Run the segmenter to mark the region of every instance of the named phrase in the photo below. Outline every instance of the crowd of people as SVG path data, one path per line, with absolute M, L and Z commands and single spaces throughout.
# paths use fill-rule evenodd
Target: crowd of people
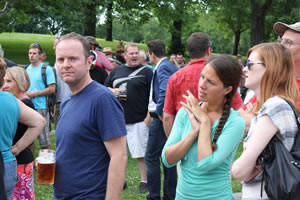
M 288 150 L 292 149 L 298 128 L 290 103 L 300 112 L 300 22 L 290 25 L 278 21 L 273 27 L 275 32 L 279 37 L 279 41 L 259 44 L 250 48 L 245 62 L 239 53 L 236 58 L 226 55 L 211 56 L 213 42 L 208 34 L 200 32 L 192 33 L 186 41 L 186 46 L 189 57 L 187 64 L 182 52 L 177 53 L 167 58 L 165 42 L 161 40 L 152 40 L 147 43 L 148 52 L 139 49 L 135 43 L 124 44 L 121 40 L 114 53 L 112 47 L 101 47 L 94 37 L 71 33 L 55 38 L 53 46 L 56 56 L 55 65 L 51 67 L 40 44 L 34 43 L 28 46 L 28 56 L 30 64 L 23 68 L 4 58 L 4 54 L 0 51 L 0 150 L 0 200 L 35 199 L 34 182 L 34 157 L 35 151 L 34 140 L 38 138 L 41 149 L 50 149 L 51 115 L 55 123 L 56 153 L 55 179 L 53 187 L 53 196 L 54 200 L 71 199 L 121 199 L 122 190 L 127 188 L 126 173 L 128 154 L 136 160 L 140 178 L 136 192 L 147 194 L 147 200 L 166 200 L 233 199 L 231 175 L 242 183 L 242 199 L 269 199 L 263 188 L 262 167 L 255 162 L 276 133 L 281 136 L 283 144 Z M 234 160 L 237 149 L 242 141 L 243 151 L 240 157 Z M 52 108 L 49 99 L 52 94 L 56 94 L 56 103 Z M 162 166 L 164 175 L 160 175 Z

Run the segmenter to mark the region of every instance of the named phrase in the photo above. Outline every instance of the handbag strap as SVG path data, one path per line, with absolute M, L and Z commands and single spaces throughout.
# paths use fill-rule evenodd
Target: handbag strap
M 292 103 L 289 103 L 291 102 L 285 99 L 285 101 L 289 104 L 293 111 L 296 118 L 298 128 L 300 129 L 300 119 L 299 115 L 296 110 Z

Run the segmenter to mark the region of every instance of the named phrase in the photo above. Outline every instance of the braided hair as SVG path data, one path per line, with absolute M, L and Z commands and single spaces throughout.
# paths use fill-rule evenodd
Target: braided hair
M 212 145 L 213 150 L 214 152 L 217 148 L 217 143 L 216 145 L 217 140 L 220 135 L 225 124 L 230 114 L 231 105 L 233 97 L 239 85 L 241 79 L 242 73 L 242 69 L 237 60 L 227 55 L 222 55 L 211 58 L 207 63 L 211 66 L 212 66 L 218 76 L 218 78 L 222 81 L 225 88 L 232 86 L 232 91 L 225 96 L 225 100 L 224 107 L 222 115 L 220 119 L 214 135 Z

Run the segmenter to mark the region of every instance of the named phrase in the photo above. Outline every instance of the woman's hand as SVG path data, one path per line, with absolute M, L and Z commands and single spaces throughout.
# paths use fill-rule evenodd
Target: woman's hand
M 186 103 L 182 102 L 181 103 L 184 107 L 185 108 L 191 112 L 200 123 L 210 123 L 210 120 L 206 112 L 200 107 L 198 102 L 196 98 L 193 96 L 189 90 L 187 90 L 187 96 L 185 95 L 182 96 L 186 99 Z
M 192 124 L 192 129 L 189 134 L 195 139 L 197 138 L 200 130 L 200 122 L 195 118 L 194 114 L 189 111 L 189 110 L 185 108 L 186 111 L 190 120 L 191 126 Z

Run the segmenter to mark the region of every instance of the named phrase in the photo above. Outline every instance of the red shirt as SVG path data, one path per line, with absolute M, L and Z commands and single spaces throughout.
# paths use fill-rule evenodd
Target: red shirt
M 201 76 L 201 73 L 205 65 L 206 59 L 196 59 L 198 60 L 193 60 L 189 62 L 186 66 L 175 73 L 169 78 L 164 105 L 163 111 L 167 113 L 175 116 L 178 111 L 181 107 L 180 101 L 186 102 L 182 95 L 188 90 L 198 99 L 198 86 L 199 80 Z M 237 91 L 233 99 L 232 106 L 235 109 L 239 107 L 242 104 L 242 100 Z
M 250 103 L 254 104 L 256 101 L 257 99 L 255 94 L 247 103 L 242 106 L 242 109 L 245 110 L 246 110 L 246 106 Z M 297 103 L 298 107 L 300 107 L 300 80 L 297 80 L 298 89 L 299 91 Z

